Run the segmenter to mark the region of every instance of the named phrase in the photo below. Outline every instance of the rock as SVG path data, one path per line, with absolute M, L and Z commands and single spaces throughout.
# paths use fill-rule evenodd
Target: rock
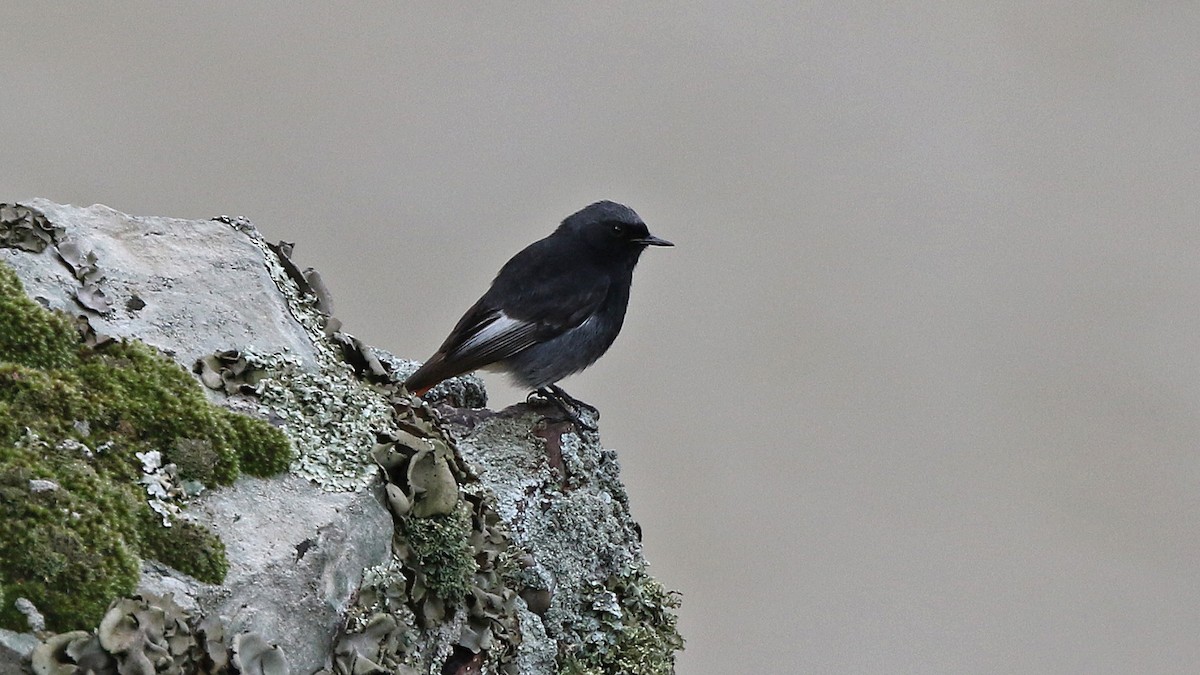
M 190 370 L 200 358 L 226 350 L 252 347 L 264 354 L 276 354 L 313 376 L 338 365 L 338 354 L 325 340 L 321 325 L 328 319 L 314 309 L 249 222 L 132 217 L 102 206 L 79 208 L 34 199 L 23 204 L 55 228 L 43 251 L 0 249 L 0 259 L 14 268 L 29 294 L 51 308 L 82 316 L 97 334 L 137 339 L 155 346 Z M 139 593 L 171 594 L 182 607 L 225 618 L 229 635 L 253 631 L 269 643 L 281 645 L 294 672 L 312 672 L 325 665 L 344 610 L 356 592 L 364 568 L 384 563 L 389 558 L 392 520 L 379 495 L 379 482 L 360 481 L 354 490 L 337 492 L 298 477 L 286 475 L 273 479 L 242 478 L 228 488 L 206 491 L 186 509 L 188 516 L 219 534 L 226 548 L 230 567 L 222 586 L 210 586 L 153 561 L 143 563 Z M 85 284 L 74 272 L 81 258 L 103 273 L 94 285 L 109 301 L 107 311 L 98 312 L 78 296 Z M 241 411 L 258 412 L 250 398 L 210 391 L 210 397 Z M 363 475 L 371 474 L 367 446 L 357 461 Z
M 391 555 L 392 520 L 381 500 L 380 487 L 354 492 L 325 492 L 315 499 L 312 483 L 296 476 L 271 479 L 242 478 L 233 489 L 208 492 L 191 511 L 200 512 L 225 543 L 231 567 L 220 588 L 200 591 L 198 601 L 204 613 L 225 617 L 227 629 L 236 632 L 255 632 L 281 648 L 295 672 L 308 673 L 324 667 L 333 638 L 341 627 L 342 617 L 358 588 L 364 568 L 381 564 Z
M 537 611 L 536 618 L 523 617 L 523 621 L 535 622 L 554 640 L 580 646 L 573 653 L 579 666 L 599 667 L 609 673 L 618 664 L 638 663 L 639 673 L 673 673 L 674 652 L 682 647 L 670 610 L 675 598 L 646 573 L 639 525 L 632 519 L 628 497 L 620 480 L 616 453 L 603 447 L 597 432 L 581 431 L 569 422 L 545 422 L 558 412 L 554 407 L 519 404 L 494 414 L 458 418 L 452 426 L 460 453 L 495 497 L 495 508 L 526 555 L 522 562 L 525 583 L 521 594 L 528 607 Z M 555 647 L 530 640 L 520 646 L 520 672 L 541 672 L 559 656 Z M 635 627 L 642 631 L 636 640 L 631 637 Z M 595 418 L 582 420 L 594 426 Z
M 0 628 L 0 675 L 17 675 L 24 672 L 22 664 L 27 661 L 30 655 L 39 643 L 37 636 L 26 633 L 18 633 Z
M 288 473 L 268 478 L 241 477 L 225 488 L 200 490 L 195 480 L 177 487 L 171 467 L 154 465 L 159 515 L 198 525 L 220 537 L 229 568 L 221 584 L 205 584 L 155 560 L 142 560 L 140 582 L 132 596 L 114 600 L 99 625 L 41 638 L 0 631 L 0 675 L 17 670 L 30 653 L 46 672 L 138 670 L 238 668 L 272 673 L 455 672 L 534 673 L 673 672 L 674 652 L 682 647 L 672 612 L 678 601 L 649 575 L 613 451 L 603 449 L 598 433 L 544 420 L 553 411 L 524 403 L 496 413 L 482 409 L 487 397 L 477 377 L 456 378 L 430 393 L 439 408 L 408 396 L 399 384 L 416 366 L 340 332 L 329 293 L 317 274 L 291 263 L 291 244 L 268 245 L 247 220 L 226 218 L 204 221 L 132 217 L 102 206 L 80 208 L 34 200 L 0 207 L 0 261 L 15 268 L 29 295 L 76 318 L 90 346 L 116 338 L 140 339 L 158 348 L 205 382 L 209 399 L 232 410 L 267 420 L 285 433 L 296 454 Z M 52 496 L 63 490 L 51 481 L 33 477 L 22 484 Z M 203 456 L 205 446 L 185 443 L 194 458 Z M 87 437 L 88 420 L 75 425 Z
M 103 279 L 97 286 L 111 302 L 111 310 L 99 315 L 80 304 L 79 294 L 84 286 L 53 246 L 38 254 L 8 248 L 0 259 L 15 268 L 29 295 L 73 316 L 86 312 L 95 331 L 119 337 L 135 337 L 166 352 L 187 368 L 204 355 L 233 347 L 253 346 L 265 352 L 283 351 L 296 356 L 310 369 L 318 366 L 312 339 L 290 313 L 288 302 L 273 280 L 258 239 L 223 221 L 129 216 L 102 205 L 81 208 L 34 198 L 21 204 L 41 213 L 63 232 L 56 240 L 71 243 L 71 249 L 92 253 Z

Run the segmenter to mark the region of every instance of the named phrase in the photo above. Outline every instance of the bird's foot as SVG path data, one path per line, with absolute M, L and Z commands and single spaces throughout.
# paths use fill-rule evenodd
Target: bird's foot
M 592 432 L 597 431 L 597 426 L 582 419 L 581 414 L 586 412 L 595 420 L 599 419 L 600 414 L 597 408 L 575 398 L 566 393 L 563 389 L 552 384 L 541 388 L 531 393 L 527 400 L 537 396 L 557 406 L 563 413 L 565 417 L 561 419 L 551 421 L 569 421 L 581 430 Z

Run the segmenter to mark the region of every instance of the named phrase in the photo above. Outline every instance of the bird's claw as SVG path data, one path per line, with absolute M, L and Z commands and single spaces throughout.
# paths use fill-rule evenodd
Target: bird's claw
M 569 421 L 578 428 L 585 431 L 594 432 L 598 430 L 597 426 L 582 419 L 581 413 L 588 412 L 593 419 L 598 420 L 600 415 L 598 409 L 591 405 L 572 397 L 559 387 L 555 385 L 548 385 L 530 393 L 527 399 L 527 403 L 536 396 L 554 404 L 562 411 L 565 417 L 561 419 L 545 418 L 550 421 Z

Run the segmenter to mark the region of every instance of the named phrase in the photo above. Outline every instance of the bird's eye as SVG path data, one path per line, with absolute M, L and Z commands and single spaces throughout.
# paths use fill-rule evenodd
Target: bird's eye
M 611 228 L 612 234 L 617 235 L 623 235 L 625 231 L 625 226 L 621 223 L 614 223 Z

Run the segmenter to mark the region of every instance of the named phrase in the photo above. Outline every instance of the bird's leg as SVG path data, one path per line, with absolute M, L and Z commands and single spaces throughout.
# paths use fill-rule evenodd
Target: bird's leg
M 581 420 L 580 413 L 586 411 L 590 413 L 597 421 L 600 415 L 598 409 L 569 395 L 561 388 L 556 385 L 551 384 L 538 389 L 531 396 L 535 394 L 553 403 L 565 414 L 567 419 L 580 428 L 586 431 L 597 431 L 597 426 Z

